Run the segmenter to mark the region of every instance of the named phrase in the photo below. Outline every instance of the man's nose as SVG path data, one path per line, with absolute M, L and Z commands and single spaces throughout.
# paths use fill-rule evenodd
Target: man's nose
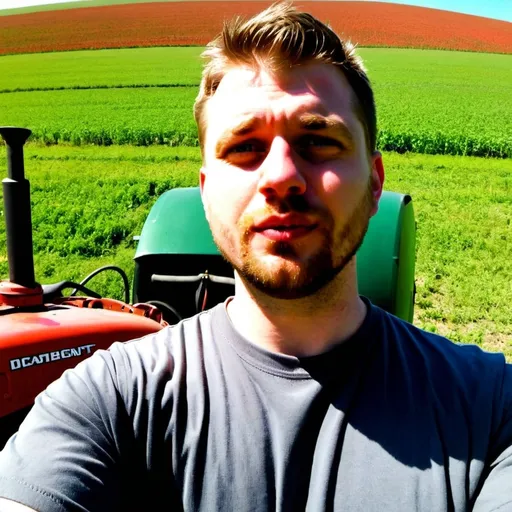
M 291 195 L 301 195 L 305 193 L 306 189 L 306 181 L 304 176 L 299 167 L 300 164 L 298 155 L 294 154 L 293 149 L 287 141 L 280 137 L 275 137 L 269 151 L 260 169 L 261 175 L 259 183 L 259 192 L 268 197 L 275 197 L 284 198 Z

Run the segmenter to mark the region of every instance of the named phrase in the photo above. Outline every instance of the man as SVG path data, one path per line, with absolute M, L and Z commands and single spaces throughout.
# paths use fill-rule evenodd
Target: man
M 98 352 L 40 394 L 34 409 L 0 456 L 0 510 L 67 510 L 302 511 L 415 511 L 512 510 L 512 469 L 511 372 L 501 355 L 484 353 L 475 347 L 457 346 L 444 339 L 422 331 L 386 313 L 358 296 L 354 255 L 377 208 L 384 178 L 382 156 L 375 150 L 376 122 L 372 91 L 363 68 L 353 50 L 322 23 L 286 4 L 275 5 L 248 21 L 230 22 L 206 52 L 208 61 L 195 107 L 203 158 L 200 181 L 205 210 L 218 246 L 237 271 L 235 298 L 164 331 L 127 344 L 116 344 L 107 352 Z

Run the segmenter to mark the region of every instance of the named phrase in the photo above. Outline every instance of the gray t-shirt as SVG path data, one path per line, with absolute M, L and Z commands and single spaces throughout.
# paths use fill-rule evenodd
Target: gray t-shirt
M 418 329 L 367 303 L 370 310 L 360 330 L 349 340 L 321 356 L 298 358 L 269 352 L 243 339 L 232 326 L 223 304 L 158 333 L 99 352 L 66 373 L 38 397 L 31 413 L 0 455 L 0 494 L 41 511 L 86 510 L 95 512 L 120 510 L 249 511 L 419 511 L 512 510 L 512 374 L 502 355 L 485 353 L 475 346 L 460 346 Z

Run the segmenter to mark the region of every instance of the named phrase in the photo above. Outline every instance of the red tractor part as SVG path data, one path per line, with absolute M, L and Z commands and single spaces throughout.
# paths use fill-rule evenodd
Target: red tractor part
M 162 324 L 144 315 L 145 310 L 135 313 L 135 308 L 127 309 L 125 313 L 102 306 L 102 299 L 94 299 L 94 307 L 77 307 L 73 305 L 46 305 L 37 311 L 0 309 L 0 323 L 2 330 L 0 337 L 0 419 L 23 408 L 31 406 L 36 395 L 62 374 L 64 370 L 74 366 L 98 349 L 107 349 L 114 341 L 125 341 L 143 336 L 161 329 Z
M 130 340 L 158 331 L 167 325 L 159 311 L 153 306 L 146 304 L 131 305 L 126 302 L 94 297 L 61 297 L 59 291 L 70 286 L 83 291 L 91 291 L 80 284 L 74 283 L 45 287 L 36 282 L 34 273 L 30 197 L 30 185 L 24 174 L 23 146 L 31 132 L 27 129 L 11 127 L 0 127 L 0 134 L 4 138 L 7 148 L 8 177 L 3 180 L 4 212 L 6 226 L 9 280 L 0 282 L 0 449 L 11 434 L 15 432 L 32 405 L 35 397 L 66 370 L 73 367 L 99 349 L 107 349 L 113 342 Z

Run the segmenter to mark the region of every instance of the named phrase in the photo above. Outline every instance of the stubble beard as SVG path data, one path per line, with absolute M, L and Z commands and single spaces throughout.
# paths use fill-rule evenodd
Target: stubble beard
M 268 241 L 267 252 L 271 257 L 280 259 L 280 263 L 267 264 L 254 254 L 249 243 L 254 234 L 249 227 L 253 225 L 254 214 L 243 216 L 238 223 L 238 233 L 241 233 L 239 245 L 237 250 L 226 229 L 220 226 L 220 237 L 213 231 L 214 239 L 222 255 L 235 269 L 243 281 L 269 297 L 289 300 L 309 297 L 319 291 L 336 278 L 352 259 L 360 247 L 367 231 L 374 201 L 370 180 L 364 195 L 349 218 L 338 232 L 334 234 L 334 221 L 328 212 L 315 212 L 306 203 L 302 196 L 293 196 L 288 200 L 268 205 L 264 211 L 265 216 L 295 212 L 321 215 L 322 227 L 315 228 L 323 240 L 319 249 L 305 261 L 300 262 L 297 254 L 300 249 L 300 241 L 295 243 Z M 238 257 L 232 255 L 238 252 Z

